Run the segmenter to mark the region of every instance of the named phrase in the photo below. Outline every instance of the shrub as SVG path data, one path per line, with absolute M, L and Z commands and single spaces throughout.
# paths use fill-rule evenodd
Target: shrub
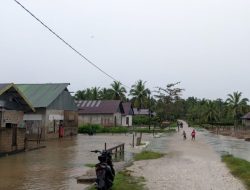
M 126 127 L 119 126 L 115 127 L 104 127 L 100 125 L 96 124 L 85 124 L 87 125 L 83 125 L 79 127 L 78 131 L 79 133 L 83 133 L 88 134 L 92 132 L 95 133 L 124 133 L 128 132 L 128 128 Z
M 133 125 L 149 125 L 149 120 L 150 122 L 149 117 L 149 116 L 133 116 Z
M 97 133 L 103 130 L 102 129 L 103 127 L 101 125 L 95 124 L 85 124 L 87 125 L 83 125 L 78 128 L 78 132 L 81 133 L 91 133 L 89 132 Z

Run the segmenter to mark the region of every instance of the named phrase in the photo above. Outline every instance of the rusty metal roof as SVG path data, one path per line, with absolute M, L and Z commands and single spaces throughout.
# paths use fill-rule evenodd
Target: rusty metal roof
M 31 103 L 36 108 L 40 107 L 41 108 L 45 108 L 49 106 L 67 87 L 70 84 L 68 83 L 47 83 L 45 84 L 18 84 L 16 85 L 18 88 Z
M 119 100 L 78 100 L 74 102 L 76 102 L 79 112 L 79 114 L 112 114 L 120 112 L 120 113 L 124 113 L 123 107 L 122 106 L 122 102 Z

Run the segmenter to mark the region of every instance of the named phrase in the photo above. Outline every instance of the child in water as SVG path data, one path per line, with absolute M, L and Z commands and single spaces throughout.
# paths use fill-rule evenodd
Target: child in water
M 195 137 L 196 133 L 194 129 L 191 134 L 192 140 L 195 140 Z
M 183 140 L 186 140 L 186 133 L 187 132 L 183 131 Z

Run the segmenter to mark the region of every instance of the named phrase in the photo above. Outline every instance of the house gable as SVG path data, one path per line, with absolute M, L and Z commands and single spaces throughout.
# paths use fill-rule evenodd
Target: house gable
M 77 111 L 78 109 L 74 101 L 74 99 L 71 95 L 67 90 L 64 90 L 47 108 L 47 109 L 64 110 L 73 111 Z

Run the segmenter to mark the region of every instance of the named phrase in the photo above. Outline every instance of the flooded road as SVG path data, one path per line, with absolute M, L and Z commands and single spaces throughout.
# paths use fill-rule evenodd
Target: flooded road
M 83 175 L 90 168 L 83 166 L 88 163 L 97 163 L 97 155 L 94 153 L 90 153 L 90 150 L 100 149 L 104 149 L 104 142 L 107 142 L 107 149 L 121 143 L 125 143 L 125 159 L 127 160 L 131 158 L 130 145 L 132 142 L 132 134 L 126 135 L 122 134 L 120 135 L 98 135 L 94 136 L 80 135 L 70 138 L 66 138 L 62 140 L 55 140 L 46 143 L 46 148 L 41 149 L 0 158 L 0 190 L 77 190 L 84 189 L 86 185 L 76 183 L 75 177 Z M 144 140 L 152 136 L 143 135 Z
M 90 150 L 100 149 L 104 149 L 104 143 L 107 142 L 107 149 L 121 143 L 125 143 L 125 160 L 130 160 L 133 152 L 140 151 L 131 148 L 132 138 L 131 134 L 126 135 L 122 134 L 118 135 L 109 135 L 97 135 L 95 136 L 79 135 L 75 137 L 47 142 L 47 148 L 37 150 L 0 158 L 0 190 L 70 190 L 82 190 L 87 186 L 82 184 L 77 184 L 75 178 L 84 174 L 90 169 L 84 166 L 85 164 L 92 163 L 97 163 L 97 155 L 93 153 L 90 153 Z M 206 131 L 202 131 L 206 142 L 211 145 L 215 150 L 221 154 L 226 152 L 233 155 L 250 161 L 250 142 L 229 137 L 212 134 Z M 170 143 L 173 138 L 173 134 L 165 134 L 160 138 L 153 138 L 152 135 L 147 135 L 143 134 L 143 141 L 151 141 L 151 144 L 146 148 L 161 152 L 165 152 L 169 150 Z M 183 141 L 180 133 L 177 135 L 181 142 Z M 196 139 L 199 140 L 199 134 Z
M 213 134 L 207 131 L 202 131 L 202 133 L 205 137 L 208 144 L 212 145 L 212 146 L 215 150 L 216 151 L 222 155 L 225 154 L 231 154 L 237 157 L 250 161 L 250 142 L 248 142 L 242 139 L 239 139 L 228 136 L 225 136 Z

